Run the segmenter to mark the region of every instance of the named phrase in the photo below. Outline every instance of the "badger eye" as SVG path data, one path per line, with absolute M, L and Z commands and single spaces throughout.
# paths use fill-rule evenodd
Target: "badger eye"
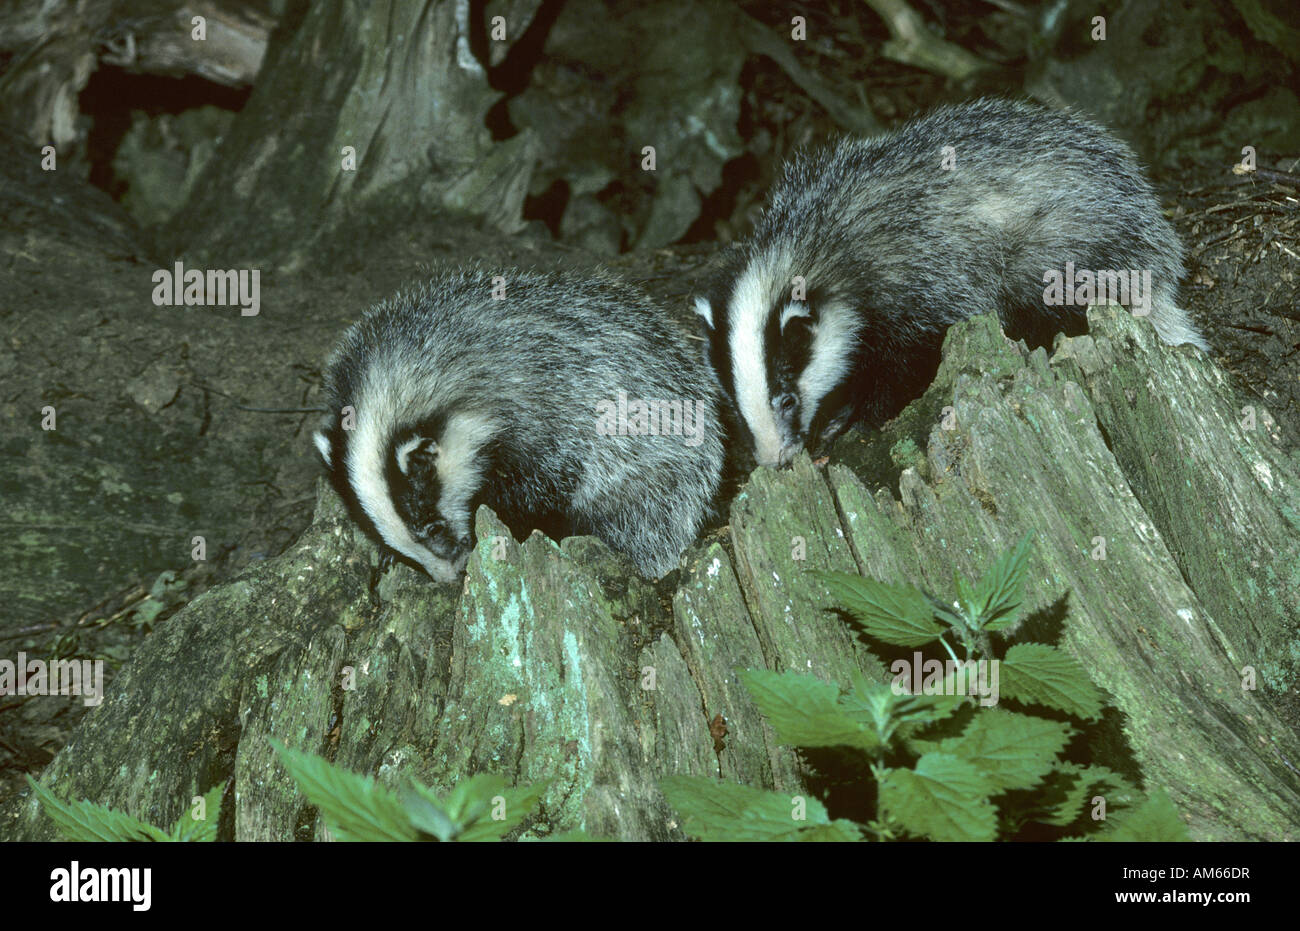
M 799 403 L 797 395 L 793 393 L 788 392 L 779 396 L 774 402 L 774 406 L 779 413 L 783 415 L 789 415 L 795 411 Z
M 446 520 L 438 519 L 425 524 L 420 530 L 420 536 L 427 538 L 432 538 L 445 532 L 447 525 Z

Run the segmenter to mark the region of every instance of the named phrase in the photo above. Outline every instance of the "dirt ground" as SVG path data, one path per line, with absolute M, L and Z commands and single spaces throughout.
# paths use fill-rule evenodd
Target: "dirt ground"
M 742 131 L 752 150 L 726 168 L 724 186 L 706 199 L 704 215 L 679 246 L 602 259 L 555 240 L 547 202 L 533 202 L 530 227 L 514 238 L 431 217 L 361 221 L 323 246 L 308 268 L 289 274 L 263 269 L 260 314 L 254 318 L 202 309 L 156 308 L 148 300 L 151 270 L 175 261 L 103 195 L 93 208 L 109 219 L 101 229 L 61 229 L 56 191 L 43 192 L 36 178 L 1 236 L 0 374 L 7 438 L 5 489 L 15 497 L 33 482 L 47 482 L 72 527 L 83 528 L 78 515 L 106 515 L 66 559 L 98 553 L 92 582 L 70 585 L 52 570 L 43 595 L 16 602 L 0 630 L 0 652 L 105 657 L 109 677 L 150 629 L 212 585 L 289 548 L 310 521 L 321 471 L 309 439 L 318 413 L 258 413 L 236 407 L 309 408 L 320 404 L 321 365 L 338 333 L 367 307 L 432 265 L 476 259 L 488 265 L 591 267 L 601 262 L 642 283 L 691 326 L 688 295 L 721 243 L 743 234 L 785 153 L 834 129 L 778 69 L 765 62 L 746 66 Z M 1184 302 L 1212 344 L 1214 359 L 1236 378 L 1245 405 L 1261 402 L 1275 416 L 1284 448 L 1300 447 L 1300 159 L 1270 161 L 1272 174 L 1240 176 L 1208 160 L 1175 172 L 1161 167 L 1152 177 L 1188 252 Z M 0 801 L 12 795 L 59 750 L 86 709 L 82 704 L 0 697 Z M 801 52 L 826 75 L 846 68 L 838 83 L 871 87 L 868 100 L 880 119 L 893 123 L 942 97 L 942 81 L 917 71 L 901 76 L 871 56 L 856 58 L 833 46 Z M 63 431 L 58 449 L 27 440 L 33 414 L 46 402 L 58 405 Z M 160 545 L 158 527 L 179 523 L 208 538 L 207 561 L 190 560 L 187 539 Z M 66 557 L 35 548 L 25 573 L 40 575 Z M 844 47 L 875 47 L 884 33 L 840 36 Z M 75 462 L 81 483 L 69 488 L 53 475 Z M 99 166 L 90 175 L 112 191 L 112 177 Z

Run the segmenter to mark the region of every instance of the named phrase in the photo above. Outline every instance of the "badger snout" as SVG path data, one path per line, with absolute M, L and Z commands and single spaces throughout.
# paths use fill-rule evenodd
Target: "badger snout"
M 787 440 L 778 447 L 766 450 L 762 449 L 757 450 L 754 459 L 757 465 L 777 469 L 782 469 L 789 466 L 797 454 L 805 448 L 804 440 L 800 437 L 792 440 Z
M 456 582 L 465 569 L 473 544 L 472 535 L 467 531 L 458 533 L 446 521 L 437 520 L 421 528 L 418 539 L 426 554 L 419 561 L 431 577 L 439 582 Z
M 800 402 L 797 394 L 787 391 L 774 396 L 770 403 L 775 429 L 767 433 L 766 442 L 760 442 L 757 457 L 759 464 L 774 468 L 784 468 L 789 466 L 795 456 L 805 447 L 805 436 L 799 425 Z
M 426 553 L 419 561 L 425 570 L 436 582 L 457 582 L 464 572 L 472 549 L 472 538 L 468 533 L 452 541 L 431 541 L 426 547 Z
M 448 534 L 438 535 L 427 539 L 425 544 L 434 556 L 447 562 L 466 561 L 473 541 L 469 533 L 457 537 Z

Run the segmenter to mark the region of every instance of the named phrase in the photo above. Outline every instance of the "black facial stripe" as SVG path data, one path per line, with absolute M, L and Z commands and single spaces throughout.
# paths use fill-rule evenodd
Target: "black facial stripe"
M 436 454 L 431 455 L 424 449 L 412 452 L 407 458 L 407 472 L 403 473 L 397 461 L 397 451 L 416 437 L 424 437 L 434 441 L 441 436 L 446 423 L 446 415 L 441 413 L 397 430 L 390 440 L 385 458 L 385 473 L 394 506 L 402 520 L 413 530 L 441 518 L 438 508 L 441 492 L 441 486 L 436 467 Z
M 329 468 L 332 475 L 341 475 L 345 470 L 345 459 L 347 447 L 345 432 L 341 428 L 341 422 L 336 415 L 331 421 L 329 426 L 325 433 L 330 449 L 330 464 Z
M 811 361 L 812 353 L 812 329 L 818 316 L 821 293 L 814 289 L 808 291 L 805 304 L 810 316 L 790 318 L 783 331 L 780 325 L 781 317 L 791 302 L 787 291 L 782 302 L 772 308 L 769 314 L 764 343 L 768 347 L 767 356 L 767 373 L 770 396 L 774 398 L 784 393 L 799 393 L 798 382 L 801 375 Z
M 764 335 L 765 363 L 768 397 L 773 398 L 787 390 L 790 380 L 789 364 L 786 355 L 785 341 L 780 328 L 780 318 L 784 304 L 769 309 Z

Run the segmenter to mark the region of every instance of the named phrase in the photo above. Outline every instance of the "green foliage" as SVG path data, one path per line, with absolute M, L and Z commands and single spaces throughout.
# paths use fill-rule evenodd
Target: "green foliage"
M 170 840 L 181 842 L 211 842 L 216 841 L 221 803 L 224 786 L 219 783 L 208 791 L 203 797 L 202 806 L 195 806 L 181 815 L 174 826 L 170 835 Z
M 920 592 L 909 585 L 890 585 L 847 573 L 815 571 L 846 611 L 856 616 L 872 637 L 892 645 L 914 647 L 933 642 L 944 632 L 944 627 L 935 621 L 931 602 Z
M 1110 829 L 1100 833 L 1096 839 L 1100 841 L 1147 842 L 1174 842 L 1187 840 L 1186 828 L 1172 802 L 1162 789 L 1157 789 L 1134 807 L 1109 819 Z
M 850 691 L 842 696 L 838 687 L 808 676 L 792 673 L 777 673 L 766 670 L 750 670 L 741 674 L 742 681 L 782 742 L 793 746 L 812 747 L 847 746 L 869 751 L 877 750 L 890 741 L 902 727 L 909 733 L 917 727 L 947 717 L 961 706 L 961 699 L 954 696 L 917 696 L 897 693 L 859 677 Z
M 732 783 L 719 782 L 706 777 L 674 776 L 662 780 L 661 787 L 667 799 L 683 816 L 683 827 L 689 833 L 704 840 L 735 841 L 803 841 L 860 840 L 860 831 L 851 821 L 831 821 L 823 804 L 814 798 L 793 797 Z
M 1004 630 L 1012 625 L 1022 602 L 1023 585 L 1028 563 L 1031 535 L 1027 533 L 1011 550 L 1003 554 L 984 575 L 970 601 L 972 614 L 980 619 L 979 628 L 990 631 Z
M 533 810 L 547 785 L 524 788 L 509 788 L 500 776 L 479 775 L 461 781 L 443 798 L 438 798 L 429 788 L 413 782 L 399 798 L 390 790 L 370 778 L 353 774 L 316 756 L 288 749 L 272 741 L 287 769 L 311 803 L 319 809 L 334 836 L 340 840 L 365 841 L 497 841 L 521 823 Z M 223 785 L 214 786 L 195 807 L 182 814 L 170 832 L 89 801 L 65 802 L 28 776 L 28 782 L 64 838 L 71 841 L 176 841 L 197 842 L 216 841 Z M 587 839 L 575 831 L 563 840 Z
M 1102 704 L 1100 693 L 1080 664 L 1072 657 L 1053 646 L 1034 643 L 1025 643 L 1011 646 L 1001 663 L 1001 691 L 1007 696 L 1026 703 L 1044 705 L 1087 720 L 1094 720 L 1101 716 Z
M 310 802 L 317 807 L 334 837 L 342 841 L 497 841 L 521 823 L 530 814 L 546 788 L 546 783 L 528 788 L 509 788 L 500 776 L 481 774 L 461 781 L 442 799 L 429 788 L 413 781 L 400 795 L 370 778 L 361 776 L 336 766 L 319 757 L 296 751 L 271 741 L 286 767 Z
M 1102 766 L 1081 766 L 1067 762 L 1058 762 L 1044 780 L 1041 786 L 1037 805 L 1026 813 L 1045 823 L 1060 827 L 1069 826 L 1078 819 L 1090 799 L 1098 795 L 1108 799 L 1112 808 L 1128 806 L 1140 794 L 1126 779 Z
M 1051 770 L 1056 757 L 1066 746 L 1074 730 L 1069 724 L 989 708 L 978 713 L 960 736 L 946 739 L 941 744 L 942 751 L 971 762 L 983 773 L 996 791 L 1030 788 L 1038 784 Z
M 1030 552 L 1028 534 L 994 563 L 976 584 L 957 576 L 954 600 L 946 603 L 908 585 L 888 584 L 845 573 L 814 572 L 842 608 L 854 617 L 870 637 L 893 648 L 941 647 L 950 662 L 928 661 L 920 695 L 904 691 L 913 679 L 904 674 L 888 685 L 856 677 L 846 690 L 808 675 L 749 669 L 740 678 L 782 743 L 800 748 L 840 748 L 861 787 L 874 787 L 875 816 L 864 820 L 832 819 L 824 803 L 698 777 L 672 777 L 661 785 L 688 833 L 705 840 L 783 840 L 891 838 L 972 841 L 1014 837 L 1030 824 L 1068 839 L 1129 840 L 1184 840 L 1187 830 L 1162 791 L 1146 797 L 1121 776 L 1099 765 L 1080 765 L 1064 758 L 1079 729 L 1061 716 L 1094 722 L 1103 711 L 1102 695 L 1076 659 L 1051 644 L 1029 642 L 996 647 L 993 635 L 1010 638 L 1019 622 Z M 975 662 L 997 663 L 997 678 L 988 670 L 977 679 Z M 1009 698 L 1023 711 L 996 706 Z
M 908 833 L 938 841 L 962 841 L 993 840 L 996 832 L 996 811 L 989 798 L 994 792 L 993 781 L 972 762 L 947 753 L 930 753 L 920 758 L 912 768 L 887 769 L 879 783 L 880 807 L 885 820 L 899 825 Z
M 65 840 L 82 842 L 93 841 L 125 842 L 158 841 L 200 842 L 215 840 L 223 785 L 214 786 L 203 798 L 203 819 L 195 819 L 191 810 L 181 815 L 170 833 L 125 814 L 88 801 L 64 802 L 29 776 L 26 780 L 37 796 L 45 813 L 50 817 Z

